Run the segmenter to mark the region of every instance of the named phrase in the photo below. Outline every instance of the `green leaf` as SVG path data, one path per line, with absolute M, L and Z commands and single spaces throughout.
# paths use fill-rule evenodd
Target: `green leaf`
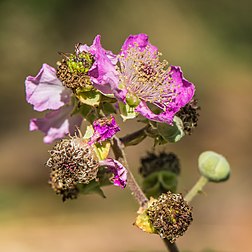
M 167 171 L 157 171 L 144 178 L 142 186 L 143 186 L 143 191 L 145 192 L 146 196 L 150 198 L 151 196 L 155 198 L 156 198 L 163 193 L 166 193 L 167 191 L 176 192 L 177 184 L 177 176 L 175 173 Z
M 103 160 L 106 159 L 109 153 L 110 147 L 110 142 L 108 141 L 104 141 L 100 144 L 98 143 L 94 145 L 94 149 L 96 153 L 99 160 Z
M 111 103 L 103 102 L 102 105 L 102 109 L 105 115 L 109 115 L 115 113 L 116 113 L 116 109 L 114 107 Z
M 87 126 L 85 134 L 83 137 L 84 139 L 88 139 L 92 137 L 94 133 L 94 129 L 93 129 L 92 125 L 88 125 L 90 126 Z
M 78 109 L 79 113 L 88 121 L 91 123 L 93 123 L 93 122 L 96 118 L 95 108 L 91 106 L 85 104 L 81 104 Z
M 99 106 L 101 98 L 101 93 L 95 90 L 88 91 L 84 91 L 80 89 L 79 89 L 77 90 L 76 91 L 76 96 L 79 100 L 81 103 L 95 107 Z
M 127 104 L 122 103 L 124 102 L 119 102 L 119 107 L 121 115 L 121 117 L 122 117 L 124 121 L 128 119 L 132 119 L 136 117 L 139 114 L 135 112 L 135 107 L 132 107 Z
M 171 125 L 164 123 L 157 123 L 157 129 L 160 135 L 165 141 L 174 143 L 179 141 L 185 134 L 183 130 L 183 123 L 180 118 L 175 116 L 173 121 L 173 125 Z
M 100 186 L 99 182 L 95 181 L 97 180 L 92 180 L 90 183 L 86 184 L 78 184 L 78 186 L 77 186 L 80 192 L 80 193 L 84 194 L 88 194 L 95 193 L 99 195 L 104 198 L 106 198 L 106 197 Z

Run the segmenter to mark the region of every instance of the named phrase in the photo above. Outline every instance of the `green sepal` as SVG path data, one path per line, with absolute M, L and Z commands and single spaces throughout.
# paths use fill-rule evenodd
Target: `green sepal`
M 135 112 L 135 107 L 132 107 L 127 104 L 122 103 L 124 102 L 119 102 L 119 108 L 121 116 L 122 117 L 124 121 L 128 119 L 132 119 L 136 117 L 139 114 Z
M 106 198 L 106 197 L 100 186 L 99 182 L 95 180 L 90 181 L 88 184 L 78 184 L 77 187 L 78 188 L 80 193 L 83 194 L 88 194 L 95 193 L 99 195 L 104 198 Z
M 162 137 L 164 141 L 168 142 L 173 143 L 177 142 L 182 139 L 182 138 L 185 134 L 183 130 L 183 124 L 182 120 L 178 117 L 175 116 L 173 121 L 173 125 L 170 125 L 166 123 L 157 123 L 157 130 L 158 134 Z
M 103 112 L 105 115 L 109 115 L 114 113 L 115 115 L 116 111 L 116 110 L 114 106 L 113 105 L 113 104 L 107 102 L 103 102 L 101 105 L 101 108 Z
M 158 172 L 154 172 L 146 177 L 144 179 L 142 184 L 143 190 L 148 198 L 152 197 L 156 198 L 163 193 L 166 193 L 167 191 L 176 192 L 177 186 L 177 176 L 175 173 L 167 171 L 156 171 Z
M 109 153 L 110 147 L 110 142 L 108 141 L 103 141 L 101 144 L 99 143 L 94 144 L 94 149 L 99 160 L 102 160 L 106 159 Z
M 156 231 L 151 222 L 149 217 L 146 212 L 147 211 L 141 211 L 143 212 L 139 213 L 134 224 L 138 227 L 145 232 L 152 234 L 155 234 L 156 232 Z
M 88 125 L 86 129 L 85 133 L 83 137 L 85 139 L 89 139 L 93 136 L 94 132 L 93 126 L 92 125 Z
M 76 110 L 78 114 L 79 112 L 84 118 L 85 119 L 91 123 L 93 123 L 93 122 L 96 118 L 95 108 L 91 106 L 85 104 L 81 104 Z
M 81 89 L 77 89 L 76 92 L 76 96 L 79 100 L 82 103 L 90 106 L 95 107 L 99 106 L 101 98 L 101 93 L 96 90 L 84 91 L 86 90 Z

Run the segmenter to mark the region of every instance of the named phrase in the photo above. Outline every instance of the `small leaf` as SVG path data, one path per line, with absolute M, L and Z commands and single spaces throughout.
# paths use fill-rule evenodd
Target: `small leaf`
M 131 107 L 127 104 L 122 103 L 124 102 L 119 102 L 119 107 L 121 115 L 121 117 L 122 117 L 124 121 L 128 119 L 132 119 L 136 117 L 139 114 L 135 112 L 135 108 L 133 107 Z
M 157 129 L 160 135 L 165 141 L 174 143 L 179 141 L 185 134 L 183 130 L 183 123 L 180 118 L 175 116 L 173 121 L 173 125 L 171 125 L 164 123 L 157 123 Z
M 79 113 L 88 121 L 91 123 L 93 123 L 93 122 L 96 118 L 95 108 L 91 106 L 85 104 L 81 104 L 78 109 Z
M 105 115 L 109 115 L 115 113 L 116 113 L 116 109 L 115 108 L 111 103 L 103 102 L 102 105 L 102 109 Z
M 177 184 L 177 176 L 175 173 L 167 171 L 158 171 L 152 173 L 143 179 L 143 191 L 145 192 L 146 196 L 150 198 L 151 196 L 155 198 L 156 198 L 163 193 L 168 192 L 166 191 L 176 192 Z
M 95 193 L 99 195 L 104 198 L 106 198 L 105 194 L 104 193 L 100 187 L 100 185 L 96 180 L 92 180 L 90 183 L 86 184 L 78 184 L 78 186 L 77 186 L 80 192 L 80 193 L 84 194 L 88 194 Z
M 100 143 L 95 144 L 94 147 L 96 153 L 99 159 L 99 160 L 103 160 L 106 159 L 109 153 L 110 147 L 110 142 L 108 141 L 103 141 L 100 145 Z
M 81 102 L 84 104 L 89 105 L 93 107 L 95 107 L 99 106 L 101 98 L 101 93 L 95 90 L 88 91 L 78 90 L 76 92 L 76 96 L 79 100 Z
M 86 129 L 85 135 L 83 137 L 84 139 L 88 139 L 92 137 L 94 133 L 94 129 L 93 129 L 92 125 L 88 125 Z

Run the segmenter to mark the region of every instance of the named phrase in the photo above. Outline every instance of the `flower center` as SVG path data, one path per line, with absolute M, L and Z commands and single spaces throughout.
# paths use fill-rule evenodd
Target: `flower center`
M 159 60 L 160 53 L 158 53 L 151 51 L 149 46 L 141 50 L 136 43 L 134 46 L 129 47 L 127 51 L 124 54 L 122 53 L 119 58 L 120 66 L 120 80 L 124 85 L 131 97 L 136 97 L 143 100 L 147 102 L 153 103 L 159 107 L 163 108 L 167 106 L 177 94 L 176 95 L 176 90 L 171 77 L 167 68 L 168 62 Z
M 94 58 L 93 57 L 90 53 L 86 52 L 79 52 L 78 49 L 79 46 L 77 44 L 76 48 L 76 52 L 73 54 L 68 54 L 60 53 L 65 57 L 60 61 L 62 62 L 57 62 L 58 66 L 57 71 L 57 77 L 62 81 L 63 85 L 69 88 L 73 89 L 80 88 L 85 89 L 82 91 L 90 91 L 93 87 L 90 81 L 90 77 L 89 77 L 88 73 L 92 66 L 94 62 Z

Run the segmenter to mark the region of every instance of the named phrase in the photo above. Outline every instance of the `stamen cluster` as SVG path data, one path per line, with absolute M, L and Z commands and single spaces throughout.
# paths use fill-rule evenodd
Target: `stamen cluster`
M 166 103 L 163 105 L 168 105 L 172 97 L 176 93 L 173 91 L 174 87 L 172 83 L 169 84 L 169 77 L 167 71 L 168 62 L 164 60 L 165 61 L 160 61 L 159 56 L 162 54 L 151 52 L 149 46 L 141 50 L 136 43 L 135 46 L 130 46 L 126 52 L 126 53 L 120 55 L 119 59 L 120 67 L 120 76 L 119 74 L 120 81 L 125 87 L 129 93 L 137 97 L 142 99 L 147 102 L 154 103 Z
M 58 64 L 57 71 L 57 77 L 62 81 L 63 85 L 67 87 L 72 89 L 81 88 L 85 88 L 85 91 L 89 91 L 93 88 L 92 84 L 90 80 L 90 76 L 88 76 L 88 72 L 92 66 L 92 65 L 94 61 L 93 57 L 90 53 L 82 52 L 77 54 L 77 51 L 75 54 L 71 54 L 68 56 L 64 54 L 63 53 L 64 57 L 60 62 L 56 63 Z

